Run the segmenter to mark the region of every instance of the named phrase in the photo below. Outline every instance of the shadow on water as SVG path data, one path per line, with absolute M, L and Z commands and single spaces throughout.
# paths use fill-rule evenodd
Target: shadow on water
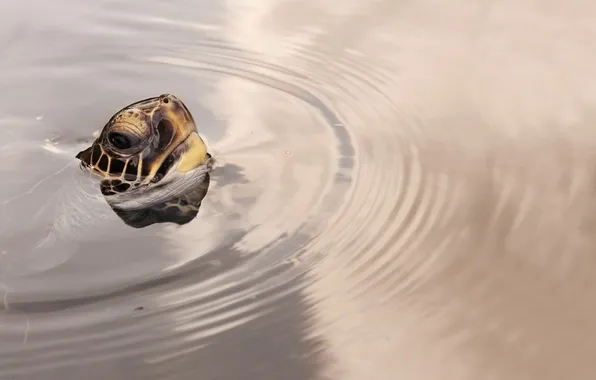
M 149 363 L 141 358 L 114 358 L 108 363 L 93 363 L 46 371 L 43 375 L 33 376 L 23 376 L 22 379 L 59 380 L 69 378 L 104 379 L 110 377 L 118 377 L 125 373 L 128 379 L 162 379 L 193 380 L 198 378 L 207 380 L 230 379 L 255 379 L 272 380 L 281 379 L 294 380 L 317 379 L 322 365 L 319 353 L 322 349 L 322 343 L 316 339 L 305 339 L 308 317 L 304 312 L 308 307 L 298 293 L 276 305 L 264 316 L 219 335 L 213 340 L 205 342 L 206 346 L 191 354 L 184 354 L 173 359 Z M 84 345 L 72 347 L 82 354 L 90 349 Z M 156 332 L 145 331 L 144 334 L 151 336 Z M 141 315 L 144 310 L 136 312 Z M 80 360 L 85 360 L 84 354 Z
M 296 292 L 273 305 L 260 317 L 220 335 L 195 354 L 175 359 L 162 366 L 155 366 L 155 378 L 164 378 L 173 371 L 179 375 L 178 379 L 189 380 L 199 377 L 205 379 L 264 379 L 268 380 L 285 379 L 289 380 L 322 379 L 321 374 L 324 362 L 329 363 L 323 351 L 324 344 L 322 339 L 308 336 L 311 329 L 309 311 L 311 307 L 300 292 Z
M 244 292 L 253 292 L 258 280 L 231 287 L 221 292 L 184 305 L 170 306 L 156 302 L 155 297 L 161 293 L 208 281 L 222 272 L 227 272 L 242 265 L 241 261 L 231 259 L 240 255 L 229 244 L 193 266 L 192 274 L 182 273 L 132 289 L 94 299 L 89 298 L 78 304 L 74 302 L 51 302 L 35 305 L 18 305 L 10 312 L 8 322 L 17 317 L 27 320 L 28 331 L 26 341 L 17 341 L 23 334 L 5 336 L 4 344 L 12 345 L 13 351 L 3 357 L 4 363 L 12 363 L 4 367 L 2 374 L 16 380 L 101 379 L 110 378 L 191 380 L 199 378 L 207 380 L 228 379 L 286 379 L 290 380 L 321 379 L 323 362 L 330 363 L 325 357 L 323 340 L 312 335 L 311 306 L 300 290 L 293 291 L 260 309 L 257 316 L 251 312 L 250 305 L 274 295 L 275 290 L 258 294 L 247 299 L 235 301 L 223 308 L 201 315 L 198 310 L 209 307 L 212 302 Z M 76 322 L 66 330 L 43 328 L 46 323 L 56 323 L 56 319 L 75 315 L 92 320 L 107 308 L 117 310 L 111 318 L 88 323 Z M 113 352 L 105 351 L 112 345 L 118 345 L 127 341 L 131 349 L 126 345 Z M 209 264 L 212 258 L 226 256 L 216 268 Z M 293 281 L 298 288 L 305 279 L 301 275 Z M 27 369 L 9 370 L 20 362 L 23 367 L 28 362 Z M 55 343 L 49 345 L 34 346 L 43 341 Z M 234 310 L 247 310 L 237 315 Z

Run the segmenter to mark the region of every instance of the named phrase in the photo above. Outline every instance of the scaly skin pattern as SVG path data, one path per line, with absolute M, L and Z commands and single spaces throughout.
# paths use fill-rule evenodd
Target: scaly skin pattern
M 141 208 L 129 210 L 120 209 L 113 196 L 126 193 L 136 198 L 137 190 L 142 191 L 153 186 L 154 190 L 166 186 L 176 186 L 176 184 L 159 183 L 175 164 L 180 175 L 185 175 L 195 167 L 211 168 L 212 161 L 203 140 L 198 135 L 196 125 L 190 112 L 181 100 L 170 93 L 132 103 L 115 113 L 104 126 L 100 134 L 90 147 L 77 155 L 83 167 L 100 178 L 100 190 L 114 211 L 129 225 L 140 228 L 150 224 L 169 221 L 184 225 L 197 215 L 202 200 L 207 192 L 210 180 L 208 174 L 198 182 L 196 187 L 184 194 L 176 194 L 166 201 L 153 204 L 144 204 Z
M 81 152 L 77 156 L 85 167 L 109 182 L 105 186 L 108 195 L 112 193 L 124 192 L 131 188 L 158 182 L 173 162 L 168 162 L 167 158 L 193 133 L 197 131 L 195 123 L 189 111 L 182 101 L 170 94 L 145 99 L 129 105 L 120 110 L 108 121 L 91 147 Z M 123 135 L 135 143 L 124 149 L 114 145 L 110 137 L 116 135 Z M 204 142 L 198 137 L 200 143 L 204 146 Z

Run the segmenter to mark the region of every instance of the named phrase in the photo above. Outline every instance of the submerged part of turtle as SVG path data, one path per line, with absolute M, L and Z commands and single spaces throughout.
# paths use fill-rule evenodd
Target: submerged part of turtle
M 125 107 L 116 113 L 106 124 L 98 137 L 89 148 L 78 153 L 76 157 L 81 160 L 81 166 L 99 177 L 101 191 L 108 204 L 124 222 L 134 227 L 144 227 L 154 223 L 170 222 L 186 224 L 196 216 L 202 200 L 206 194 L 209 186 L 209 174 L 212 164 L 212 157 L 207 151 L 205 143 L 198 134 L 196 125 L 190 112 L 181 100 L 169 93 L 160 96 L 139 101 Z

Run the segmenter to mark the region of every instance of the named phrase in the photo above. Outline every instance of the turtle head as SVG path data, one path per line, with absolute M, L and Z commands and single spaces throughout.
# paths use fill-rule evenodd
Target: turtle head
M 125 107 L 112 116 L 103 128 L 100 134 L 89 148 L 76 154 L 82 166 L 101 178 L 100 190 L 112 207 L 123 209 L 146 207 L 179 195 L 201 182 L 210 167 L 211 157 L 207 152 L 205 144 L 199 135 L 191 113 L 181 100 L 170 93 L 136 102 Z

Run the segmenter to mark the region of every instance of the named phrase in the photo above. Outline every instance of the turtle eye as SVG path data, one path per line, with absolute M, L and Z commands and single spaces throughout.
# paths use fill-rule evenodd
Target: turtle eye
M 137 139 L 127 134 L 120 132 L 112 132 L 108 134 L 107 138 L 109 142 L 113 146 L 118 149 L 124 150 L 132 148 L 135 144 Z

